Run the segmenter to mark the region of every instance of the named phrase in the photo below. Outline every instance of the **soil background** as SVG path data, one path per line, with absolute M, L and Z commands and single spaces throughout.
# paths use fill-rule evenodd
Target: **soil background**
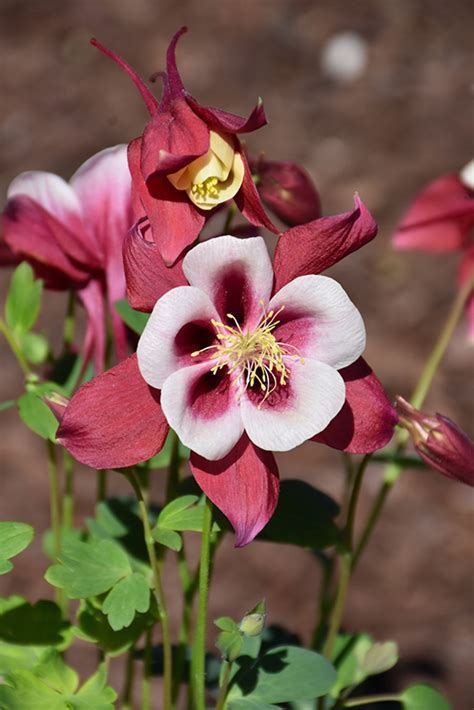
M 1 97 L 0 114 L 1 195 L 18 172 L 30 169 L 48 170 L 68 178 L 86 158 L 106 146 L 127 142 L 140 133 L 147 115 L 134 86 L 118 68 L 87 43 L 92 35 L 121 54 L 145 77 L 164 67 L 165 50 L 172 35 L 183 23 L 191 28 L 178 47 L 178 63 L 188 90 L 203 103 L 244 114 L 262 94 L 270 125 L 247 139 L 247 149 L 256 156 L 263 149 L 269 158 L 296 160 L 308 169 L 320 190 L 325 215 L 349 210 L 357 190 L 381 226 L 377 240 L 332 269 L 363 313 L 368 329 L 367 358 L 391 394 L 409 394 L 454 298 L 458 256 L 393 253 L 389 237 L 408 202 L 425 182 L 467 164 L 473 151 L 473 9 L 471 0 L 320 0 L 199 0 L 41 0 L 0 0 Z M 379 640 L 397 639 L 402 662 L 386 681 L 387 689 L 401 688 L 415 679 L 431 682 L 447 693 L 456 709 L 468 710 L 473 704 L 473 600 L 472 490 L 430 471 L 412 470 L 401 476 L 355 577 L 344 616 L 344 627 L 351 632 L 366 630 Z M 218 554 L 210 604 L 210 619 L 224 614 L 237 617 L 266 596 L 270 622 L 285 625 L 308 641 L 316 608 L 318 572 L 310 556 L 302 550 L 259 543 L 234 551 L 230 535 Z M 36 543 L 17 559 L 14 573 L 0 577 L 0 594 L 26 594 L 32 602 L 50 592 L 42 577 L 47 564 L 39 540 L 49 521 L 47 477 L 42 443 L 22 426 L 14 409 L 1 414 L 1 476 L 0 519 L 32 522 L 39 532 Z M 445 413 L 474 435 L 472 396 L 473 345 L 468 343 L 465 327 L 459 326 L 425 407 Z M 279 456 L 281 476 L 303 478 L 337 497 L 342 486 L 339 453 L 309 443 L 293 453 Z M 324 69 L 323 57 L 328 40 L 343 31 L 356 32 L 368 51 L 366 67 L 357 79 L 342 82 Z M 96 474 L 84 467 L 77 478 L 77 524 L 93 510 Z M 21 377 L 3 339 L 0 402 L 21 392 Z M 48 293 L 40 325 L 54 337 L 66 304 L 62 295 Z M 379 485 L 380 472 L 374 465 L 366 478 L 360 521 Z M 82 673 L 90 672 L 95 657 L 82 648 L 74 659 Z M 116 665 L 112 681 L 120 688 L 121 669 Z M 9 273 L 0 273 L 3 299 Z M 153 484 L 157 496 L 164 482 L 159 475 Z M 169 570 L 169 586 L 177 584 L 175 570 Z

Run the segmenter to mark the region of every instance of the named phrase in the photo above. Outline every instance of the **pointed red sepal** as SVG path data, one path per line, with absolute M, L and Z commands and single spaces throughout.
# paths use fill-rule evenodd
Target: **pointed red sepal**
M 273 454 L 255 447 L 245 435 L 225 458 L 218 461 L 209 461 L 193 453 L 190 460 L 191 470 L 198 484 L 206 495 L 230 521 L 236 533 L 235 546 L 241 547 L 251 542 L 264 527 L 273 514 L 277 503 L 279 490 L 279 479 L 277 466 Z
M 59 442 L 80 462 L 97 469 L 128 467 L 146 460 L 156 454 L 163 447 L 169 428 L 160 405 L 160 393 L 146 384 L 139 371 L 135 354 L 81 387 L 72 399 L 63 416 L 57 435 Z
M 288 230 L 281 235 L 277 244 L 274 261 L 275 279 L 275 291 L 280 290 L 283 286 L 299 276 L 310 274 L 318 274 L 327 269 L 349 254 L 357 250 L 373 239 L 377 232 L 377 225 L 369 212 L 356 194 L 355 199 L 355 209 L 350 212 L 328 217 L 324 217 Z
M 322 433 L 312 439 L 333 448 L 355 454 L 366 454 L 382 448 L 390 441 L 398 418 L 395 410 L 388 398 L 380 382 L 363 358 L 359 358 L 356 362 L 340 371 L 346 386 L 346 402 L 339 413 Z
M 244 165 L 244 176 L 242 186 L 234 198 L 234 200 L 244 217 L 252 224 L 258 226 L 263 227 L 276 234 L 280 231 L 267 216 L 264 209 L 252 177 L 247 158 L 239 142 L 236 138 L 236 151 L 240 152 L 241 157 Z
M 91 38 L 90 43 L 105 55 L 110 58 L 124 70 L 132 80 L 139 91 L 151 116 L 157 111 L 159 104 L 158 100 L 153 95 L 144 82 L 134 69 L 123 59 L 118 55 L 103 45 L 95 38 Z
M 262 102 L 260 99 L 248 117 L 243 117 L 215 108 L 201 106 L 192 96 L 187 96 L 186 100 L 195 113 L 208 124 L 211 129 L 234 134 L 239 134 L 251 132 L 259 129 L 267 124 L 267 120 Z
M 167 50 L 166 61 L 167 71 L 166 69 L 165 88 L 162 104 L 163 108 L 168 105 L 168 102 L 173 100 L 176 95 L 184 92 L 184 86 L 177 67 L 176 56 L 176 47 L 180 37 L 188 31 L 187 26 L 182 26 L 174 35 Z

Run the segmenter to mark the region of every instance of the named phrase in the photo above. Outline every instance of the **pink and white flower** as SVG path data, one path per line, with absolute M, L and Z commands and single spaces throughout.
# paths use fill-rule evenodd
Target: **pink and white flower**
M 106 315 L 105 303 L 109 307 L 118 359 L 123 359 L 128 353 L 125 328 L 113 304 L 125 296 L 125 281 L 122 253 L 122 245 L 132 224 L 131 179 L 127 161 L 127 146 L 119 145 L 103 150 L 91 157 L 74 173 L 69 182 L 52 173 L 34 170 L 22 173 L 13 180 L 7 191 L 7 202 L 2 215 L 2 237 L 9 251 L 0 259 L 3 266 L 11 263 L 11 256 L 29 261 L 39 278 L 44 278 L 46 289 L 76 291 L 87 313 L 87 327 L 83 352 L 85 362 L 93 356 L 97 371 L 103 370 L 106 334 L 105 321 Z
M 161 405 L 168 422 L 185 445 L 208 460 L 222 459 L 231 451 L 245 432 L 254 445 L 268 451 L 287 451 L 322 432 L 341 409 L 345 400 L 344 380 L 338 371 L 356 361 L 365 348 L 365 331 L 361 316 L 340 285 L 332 279 L 322 275 L 305 275 L 293 280 L 272 296 L 273 268 L 263 239 L 259 237 L 244 240 L 223 235 L 196 246 L 184 257 L 183 270 L 189 285 L 172 289 L 158 300 L 139 343 L 137 353 L 140 372 L 148 385 L 161 390 Z

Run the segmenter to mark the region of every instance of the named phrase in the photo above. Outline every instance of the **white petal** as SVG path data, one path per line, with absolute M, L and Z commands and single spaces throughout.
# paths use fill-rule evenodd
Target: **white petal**
M 184 444 L 198 454 L 210 460 L 217 460 L 226 456 L 239 440 L 243 432 L 243 425 L 234 391 L 230 386 L 230 379 L 224 371 L 214 375 L 209 371 L 209 365 L 202 364 L 179 369 L 166 379 L 163 385 L 161 395 L 161 406 L 168 422 Z
M 324 363 L 308 359 L 303 364 L 299 361 L 289 364 L 291 371 L 287 385 L 281 386 L 258 408 L 260 400 L 258 395 L 249 396 L 248 390 L 242 397 L 240 404 L 242 418 L 246 432 L 253 443 L 264 450 L 287 451 L 301 444 L 323 430 L 342 408 L 345 400 L 345 385 L 342 377 L 335 369 Z
M 188 324 L 201 324 L 204 334 L 209 327 L 209 332 L 213 331 L 210 321 L 219 317 L 208 296 L 197 288 L 186 286 L 180 286 L 169 291 L 157 301 L 139 341 L 137 349 L 138 364 L 141 373 L 146 382 L 153 387 L 161 388 L 165 380 L 177 369 L 200 360 L 191 359 L 191 352 L 200 348 L 201 342 L 199 338 L 188 338 L 190 343 L 189 347 L 180 346 L 177 337 Z
M 308 317 L 314 321 L 309 329 L 305 322 L 306 334 L 308 342 L 302 355 L 325 363 L 337 369 L 343 368 L 354 362 L 365 350 L 365 327 L 360 313 L 339 283 L 329 277 L 318 275 L 305 275 L 295 279 L 282 288 L 270 301 L 269 310 L 278 310 L 283 304 L 285 308 L 281 315 L 282 321 Z M 274 335 L 278 336 L 277 330 Z
M 183 271 L 190 284 L 206 292 L 216 306 L 221 318 L 225 318 L 230 311 L 240 322 L 248 327 L 256 326 L 262 314 L 262 302 L 266 305 L 271 294 L 273 282 L 273 267 L 264 240 L 260 237 L 243 239 L 227 235 L 211 239 L 194 247 L 185 257 L 183 263 Z
M 83 212 L 84 220 L 95 240 L 102 248 L 104 253 L 108 254 L 121 250 L 124 239 L 132 225 L 131 190 L 131 178 L 128 166 L 126 145 L 117 145 L 103 150 L 91 157 L 75 172 L 70 181 L 71 186 L 78 197 Z
M 81 205 L 75 193 L 68 183 L 58 176 L 52 173 L 40 171 L 28 171 L 20 174 L 11 183 L 7 191 L 7 199 L 20 195 L 25 195 L 34 200 L 73 232 L 78 232 L 83 230 Z

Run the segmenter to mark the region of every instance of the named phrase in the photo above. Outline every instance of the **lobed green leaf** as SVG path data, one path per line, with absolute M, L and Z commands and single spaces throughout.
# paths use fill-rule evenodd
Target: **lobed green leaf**
M 132 622 L 137 612 L 143 613 L 147 612 L 150 606 L 150 589 L 146 579 L 141 573 L 133 573 L 116 584 L 108 594 L 102 606 L 103 612 L 107 615 L 110 625 L 114 631 L 118 631 L 129 626 Z
M 42 280 L 35 280 L 33 270 L 28 263 L 24 262 L 17 267 L 13 273 L 9 289 L 6 300 L 5 311 L 6 322 L 15 335 L 20 336 L 28 332 L 34 325 L 38 317 L 40 309 L 43 284 Z

